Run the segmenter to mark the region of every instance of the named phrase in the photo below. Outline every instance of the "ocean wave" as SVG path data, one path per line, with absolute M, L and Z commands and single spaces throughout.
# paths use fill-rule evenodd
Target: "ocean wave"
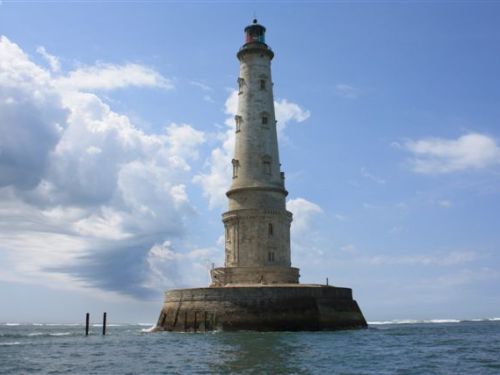
M 488 318 L 466 319 L 429 319 L 419 320 L 407 319 L 384 321 L 376 321 L 368 322 L 369 325 L 385 325 L 408 324 L 438 324 L 453 323 L 476 322 L 500 321 L 500 318 Z
M 156 327 L 156 325 L 150 325 L 150 327 L 149 328 L 145 328 L 141 329 L 141 332 L 148 333 L 153 332 L 153 331 Z
M 147 326 L 149 327 L 154 324 L 152 323 L 136 323 L 136 325 L 141 326 Z
M 20 323 L 5 323 L 2 325 L 9 326 L 19 326 L 22 324 Z
M 27 337 L 50 336 L 54 337 L 61 336 L 67 336 L 73 334 L 72 332 L 31 332 L 26 335 Z
M 40 332 L 32 332 L 27 335 L 29 337 L 33 337 L 46 335 L 46 333 Z
M 53 333 L 49 333 L 49 336 L 67 336 L 73 334 L 70 332 L 57 332 Z
M 17 341 L 15 342 L 6 342 L 0 343 L 0 346 L 7 346 L 20 345 L 21 343 Z

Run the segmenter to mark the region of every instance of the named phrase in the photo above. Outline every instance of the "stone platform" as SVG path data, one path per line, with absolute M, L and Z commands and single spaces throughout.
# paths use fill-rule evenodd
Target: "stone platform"
M 367 324 L 357 303 L 352 297 L 352 289 L 310 284 L 277 284 L 272 285 L 248 285 L 171 290 L 166 293 L 165 300 L 155 331 L 210 331 L 214 330 L 289 331 L 307 331 L 365 328 Z

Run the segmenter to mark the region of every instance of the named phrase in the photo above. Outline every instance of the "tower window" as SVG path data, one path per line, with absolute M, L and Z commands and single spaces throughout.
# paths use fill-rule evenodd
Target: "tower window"
M 270 175 L 271 173 L 271 163 L 269 161 L 265 161 L 263 162 L 264 172 L 265 174 Z
M 243 78 L 239 77 L 237 81 L 238 83 L 238 94 L 242 94 L 243 92 L 243 88 L 245 81 Z
M 265 90 L 266 88 L 266 80 L 262 79 L 260 81 L 260 88 L 261 90 Z
M 261 121 L 261 123 L 262 127 L 267 128 L 269 127 L 269 123 L 270 115 L 268 112 L 264 111 L 259 114 Z
M 241 129 L 242 117 L 238 115 L 236 115 L 235 118 L 236 128 L 236 132 L 239 132 Z
M 271 175 L 271 164 L 272 160 L 271 156 L 267 155 L 265 155 L 262 157 L 263 169 L 264 174 Z
M 268 254 L 268 261 L 270 262 L 274 262 L 275 260 L 275 253 L 273 251 L 269 251 Z
M 239 161 L 235 159 L 232 160 L 233 170 L 233 178 L 237 178 L 238 177 L 239 165 Z
M 268 234 L 269 236 L 273 236 L 273 225 L 274 224 L 270 223 L 268 225 Z

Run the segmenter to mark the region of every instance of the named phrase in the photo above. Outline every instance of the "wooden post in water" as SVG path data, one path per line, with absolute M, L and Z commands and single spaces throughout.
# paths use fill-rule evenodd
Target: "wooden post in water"
M 106 327 L 107 313 L 105 312 L 103 313 L 103 317 L 102 334 L 105 335 L 106 335 Z
M 89 326 L 90 314 L 88 313 L 86 313 L 86 320 L 85 331 L 85 335 L 88 336 L 89 334 Z

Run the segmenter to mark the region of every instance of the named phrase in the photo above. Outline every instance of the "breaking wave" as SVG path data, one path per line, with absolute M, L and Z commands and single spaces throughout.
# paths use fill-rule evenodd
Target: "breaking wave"
M 500 321 L 500 318 L 495 317 L 493 318 L 466 319 L 459 320 L 461 319 L 429 319 L 419 320 L 407 319 L 384 321 L 373 321 L 367 323 L 370 325 L 384 325 L 407 324 L 435 324 L 452 323 L 475 322 L 483 322 Z
M 150 327 L 141 329 L 141 333 L 142 332 L 148 333 L 153 332 L 154 328 L 155 330 L 156 325 L 150 325 L 148 326 Z
M 17 342 L 6 342 L 0 343 L 0 346 L 8 346 L 19 345 L 22 343 L 15 341 Z

